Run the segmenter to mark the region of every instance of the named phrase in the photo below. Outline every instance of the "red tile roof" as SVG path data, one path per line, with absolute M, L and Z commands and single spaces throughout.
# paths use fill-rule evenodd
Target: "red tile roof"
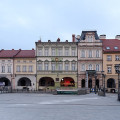
M 103 43 L 103 52 L 120 52 L 120 40 L 116 39 L 102 39 Z M 110 47 L 110 49 L 106 49 L 106 47 Z M 116 49 L 113 47 L 118 47 L 118 49 Z
M 1 50 L 0 53 L 0 58 L 13 58 L 11 57 L 18 58 L 35 58 L 35 50 L 34 49 L 30 50 L 23 50 L 19 49 L 21 50 Z
M 0 58 L 11 58 L 15 56 L 19 51 L 20 50 L 1 50 L 0 53 Z
M 14 57 L 19 58 L 35 58 L 35 50 L 20 50 L 20 52 Z

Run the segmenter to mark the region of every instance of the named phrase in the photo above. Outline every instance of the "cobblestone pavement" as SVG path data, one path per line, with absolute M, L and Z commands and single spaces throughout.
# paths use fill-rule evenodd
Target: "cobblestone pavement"
M 12 94 L 6 93 L 8 94 L 0 94 L 0 120 L 120 120 L 120 102 L 118 101 L 117 100 L 117 94 L 107 94 L 106 97 L 105 97 L 97 96 L 99 95 L 93 93 L 85 95 L 61 95 L 41 94 L 35 94 L 27 93 L 29 94 L 24 93 L 20 94 L 16 93 L 10 93 Z

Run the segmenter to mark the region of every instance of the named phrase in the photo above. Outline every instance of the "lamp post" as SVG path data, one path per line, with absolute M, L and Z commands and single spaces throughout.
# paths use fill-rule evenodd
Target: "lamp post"
M 102 75 L 102 78 L 104 78 L 104 83 L 103 88 L 104 96 L 106 96 L 105 91 L 105 80 L 106 74 L 105 76 L 104 71 L 101 71 Z
M 120 64 L 115 64 L 114 68 L 115 66 L 115 72 L 118 73 L 118 99 L 120 102 Z

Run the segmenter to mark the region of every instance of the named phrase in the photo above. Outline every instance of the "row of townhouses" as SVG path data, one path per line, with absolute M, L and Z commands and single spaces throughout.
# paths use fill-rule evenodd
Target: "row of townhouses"
M 82 31 L 81 36 L 75 36 L 75 34 L 72 35 L 72 43 L 67 40 L 65 42 L 61 42 L 59 37 L 55 43 L 50 40 L 47 42 L 43 42 L 39 39 L 35 44 L 37 49 L 27 50 L 20 50 L 22 49 L 17 50 L 11 49 L 13 50 L 6 50 L 2 49 L 0 52 L 0 85 L 4 84 L 4 85 L 12 88 L 13 89 L 19 89 L 28 88 L 31 90 L 51 90 L 59 88 L 75 88 L 73 89 L 80 88 L 101 88 L 104 86 L 103 77 L 103 70 L 105 77 L 105 87 L 109 92 L 112 90 L 117 90 L 118 86 L 118 76 L 114 68 L 115 64 L 120 64 L 120 35 L 118 35 L 113 39 L 106 39 L 106 35 L 102 35 L 98 36 L 97 31 Z

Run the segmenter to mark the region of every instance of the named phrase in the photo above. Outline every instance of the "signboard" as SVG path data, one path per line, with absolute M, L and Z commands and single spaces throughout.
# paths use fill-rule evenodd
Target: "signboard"
M 5 82 L 0 82 L 0 86 L 5 86 Z

